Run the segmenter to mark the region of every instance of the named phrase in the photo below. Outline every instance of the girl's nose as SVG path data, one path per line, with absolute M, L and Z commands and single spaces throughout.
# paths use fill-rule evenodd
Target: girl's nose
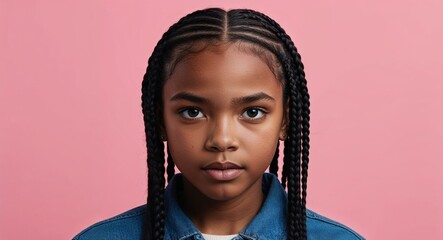
M 233 125 L 233 120 L 229 120 L 227 116 L 223 119 L 213 122 L 208 130 L 208 135 L 207 139 L 205 143 L 205 148 L 210 151 L 224 152 L 225 151 L 233 151 L 237 150 L 239 146 L 238 143 L 235 132 L 235 128 Z

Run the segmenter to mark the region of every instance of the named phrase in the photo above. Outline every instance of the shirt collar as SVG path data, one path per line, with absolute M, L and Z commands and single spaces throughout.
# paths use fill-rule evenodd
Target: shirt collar
M 286 239 L 286 224 L 287 202 L 287 197 L 286 193 L 275 175 L 268 173 L 264 173 L 262 181 L 262 189 L 266 196 L 265 200 L 259 212 L 239 235 L 236 239 Z M 181 181 L 183 176 L 180 174 L 176 174 L 165 189 L 165 213 L 166 217 L 165 224 L 165 240 L 180 239 L 180 240 L 191 239 L 203 239 L 201 234 L 191 221 L 184 213 L 181 209 L 176 199 L 175 190 Z

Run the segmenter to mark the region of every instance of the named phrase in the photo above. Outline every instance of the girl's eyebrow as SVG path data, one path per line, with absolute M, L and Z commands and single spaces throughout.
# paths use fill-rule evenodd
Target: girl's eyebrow
M 257 101 L 262 100 L 275 101 L 275 99 L 269 95 L 263 92 L 259 92 L 250 95 L 232 99 L 231 103 L 234 105 L 251 103 Z M 209 99 L 202 97 L 196 95 L 188 92 L 179 92 L 170 98 L 170 101 L 174 101 L 185 100 L 197 103 L 208 103 L 212 102 Z
M 174 101 L 185 100 L 197 103 L 207 103 L 211 102 L 207 99 L 193 94 L 188 92 L 179 92 L 170 98 L 170 101 Z
M 261 100 L 275 101 L 275 99 L 269 95 L 263 92 L 260 92 L 247 96 L 236 98 L 233 99 L 232 102 L 233 105 L 241 104 L 245 104 L 250 103 Z

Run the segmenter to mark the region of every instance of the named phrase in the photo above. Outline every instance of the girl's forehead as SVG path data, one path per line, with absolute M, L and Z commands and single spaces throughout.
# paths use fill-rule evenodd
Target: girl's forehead
M 262 79 L 260 78 L 275 79 L 275 77 L 266 63 L 259 57 L 254 54 L 242 51 L 235 45 L 217 45 L 215 46 L 209 46 L 202 51 L 194 54 L 190 54 L 177 64 L 169 79 L 167 81 L 174 79 L 189 83 L 198 82 L 198 84 L 202 84 L 213 81 L 218 82 L 226 82 L 230 78 L 234 78 L 238 79 L 247 78 Z
M 210 98 L 217 96 L 224 96 L 224 98 L 234 98 L 257 93 L 263 92 L 269 95 L 277 95 L 276 98 L 280 98 L 282 90 L 281 82 L 277 79 L 266 63 L 259 57 L 254 54 L 239 50 L 235 45 L 222 46 L 209 46 L 202 51 L 188 56 L 177 64 L 172 74 L 166 81 L 163 89 L 165 97 L 171 97 L 176 94 L 182 92 L 195 94 Z
M 248 69 L 244 67 L 247 63 L 256 64 L 259 62 L 264 63 L 274 76 L 283 83 L 285 82 L 282 66 L 276 56 L 268 50 L 261 47 L 255 44 L 239 40 L 238 41 L 226 42 L 215 41 L 217 42 L 198 41 L 184 46 L 179 47 L 173 51 L 173 56 L 165 65 L 166 81 L 170 78 L 172 74 L 176 73 L 177 68 L 187 68 L 187 70 L 200 72 L 201 66 L 205 66 L 215 64 L 215 68 L 221 70 L 224 65 L 221 63 L 226 63 L 226 61 L 238 63 L 239 69 Z

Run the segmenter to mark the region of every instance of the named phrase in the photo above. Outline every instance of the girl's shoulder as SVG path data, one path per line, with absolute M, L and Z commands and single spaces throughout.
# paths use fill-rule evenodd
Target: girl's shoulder
M 145 220 L 145 216 L 147 209 L 146 204 L 134 208 L 129 210 L 110 218 L 96 223 L 90 226 L 82 231 L 73 238 L 73 240 L 103 240 L 138 239 L 142 240 L 143 232 L 143 227 Z
M 104 240 L 137 239 L 142 240 L 143 236 L 143 226 L 146 220 L 145 216 L 147 211 L 147 207 L 146 204 L 129 210 L 108 219 L 101 221 L 90 226 L 75 236 L 72 240 Z M 340 223 L 323 216 L 311 210 L 307 209 L 306 215 L 307 217 L 307 229 L 308 239 L 326 239 L 349 240 L 360 240 L 364 238 L 350 228 Z
M 338 222 L 323 216 L 311 210 L 307 209 L 306 214 L 307 229 L 308 239 L 326 239 L 349 240 L 360 240 L 365 239 L 356 232 L 350 228 Z

